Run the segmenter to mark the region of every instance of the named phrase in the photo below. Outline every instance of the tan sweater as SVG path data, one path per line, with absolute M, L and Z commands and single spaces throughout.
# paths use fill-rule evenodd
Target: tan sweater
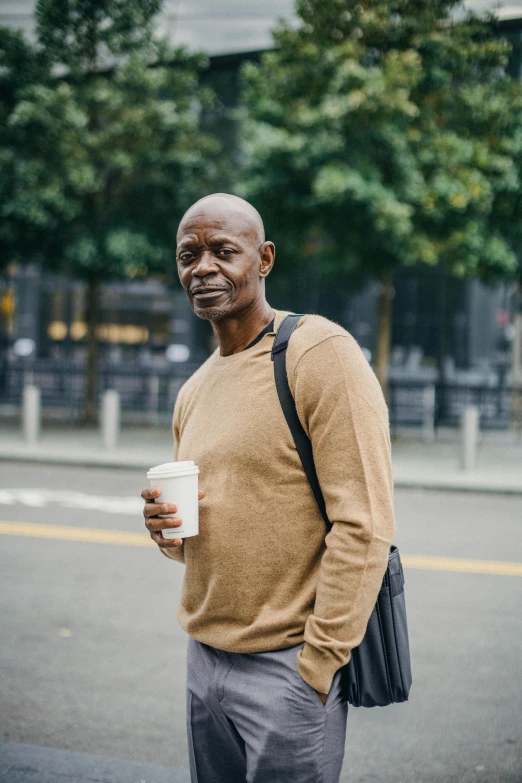
M 200 505 L 200 535 L 187 539 L 179 550 L 162 550 L 167 556 L 185 563 L 186 568 L 179 616 L 180 625 L 196 640 L 223 650 L 248 653 L 289 647 L 306 640 L 298 661 L 300 676 L 318 691 L 328 693 L 335 671 L 349 660 L 350 650 L 361 642 L 382 581 L 394 529 L 393 494 L 387 409 L 378 382 L 356 341 L 342 328 L 320 316 L 304 316 L 291 338 L 287 356 L 288 379 L 303 427 L 312 440 L 316 468 L 333 529 L 325 539 L 326 529 L 305 475 L 277 398 L 270 353 L 275 333 L 266 334 L 254 347 L 224 358 L 217 350 L 182 387 L 174 411 L 175 460 L 194 460 L 200 468 L 200 486 L 207 493 Z M 277 310 L 275 324 L 276 329 L 286 313 Z

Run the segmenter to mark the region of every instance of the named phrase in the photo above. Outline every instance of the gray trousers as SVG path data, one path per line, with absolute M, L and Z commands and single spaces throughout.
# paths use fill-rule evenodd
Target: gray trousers
M 341 693 L 340 672 L 336 673 L 325 707 L 314 690 L 298 675 L 296 655 L 302 644 L 284 650 L 247 654 L 223 652 L 189 638 L 187 661 L 187 728 L 191 779 L 192 783 L 338 783 L 343 761 L 348 703 Z

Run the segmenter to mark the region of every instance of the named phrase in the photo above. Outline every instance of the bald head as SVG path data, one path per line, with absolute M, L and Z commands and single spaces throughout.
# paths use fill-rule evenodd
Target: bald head
M 194 312 L 200 317 L 210 319 L 215 323 L 236 317 L 238 313 L 265 313 L 268 306 L 265 299 L 264 281 L 274 265 L 275 249 L 273 242 L 265 241 L 263 221 L 256 209 L 243 199 L 229 194 L 217 193 L 201 199 L 189 208 L 183 217 L 178 228 L 176 258 L 179 277 Z
M 184 232 L 185 227 L 194 219 L 203 219 L 207 218 L 211 221 L 220 220 L 230 221 L 240 229 L 252 232 L 259 244 L 265 242 L 265 235 L 263 222 L 259 213 L 249 202 L 232 194 L 216 193 L 204 197 L 193 204 L 186 212 L 180 222 L 177 235 L 178 239 Z

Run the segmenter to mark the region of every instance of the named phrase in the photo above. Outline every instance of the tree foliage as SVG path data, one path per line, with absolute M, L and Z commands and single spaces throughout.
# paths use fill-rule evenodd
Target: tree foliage
M 99 287 L 102 280 L 122 276 L 132 277 L 174 268 L 175 227 L 187 204 L 208 192 L 215 177 L 220 145 L 203 127 L 203 114 L 213 103 L 211 91 L 201 86 L 199 76 L 206 59 L 153 39 L 154 17 L 160 7 L 160 0 L 37 0 L 37 44 L 33 47 L 18 33 L 2 30 L 0 37 L 0 84 L 2 92 L 0 143 L 0 250 L 4 261 L 37 262 L 88 281 L 87 310 L 87 421 L 94 421 L 96 408 L 97 322 L 99 315 Z
M 248 172 L 242 188 L 268 216 L 278 241 L 286 244 L 285 257 L 301 264 L 302 257 L 310 254 L 325 272 L 338 277 L 347 268 L 384 281 L 389 298 L 393 272 L 399 265 L 441 264 L 456 275 L 476 274 L 486 279 L 513 274 L 517 266 L 517 246 L 521 241 L 520 165 L 522 147 L 521 86 L 505 73 L 510 46 L 494 34 L 492 18 L 480 19 L 452 0 L 371 0 L 363 4 L 349 0 L 298 0 L 299 26 L 280 26 L 274 34 L 275 51 L 265 54 L 260 65 L 247 64 L 244 69 L 246 112 L 244 154 Z M 389 324 L 380 324 L 386 332 L 389 345 Z M 391 311 L 384 301 L 383 314 Z M 387 361 L 387 345 L 381 357 Z
M 91 70 L 96 70 L 119 56 L 130 54 L 138 50 L 147 51 L 153 38 L 153 19 L 161 8 L 162 0 L 140 0 L 136 2 L 125 0 L 39 0 L 36 7 L 36 16 L 38 40 L 53 62 L 65 65 L 72 71 L 82 75 Z
M 19 79 L 9 103 L 3 102 L 4 124 L 1 162 L 4 257 L 28 261 L 38 258 L 48 265 L 97 280 L 121 274 L 133 275 L 165 267 L 172 258 L 176 220 L 188 202 L 205 192 L 214 174 L 217 149 L 216 141 L 201 129 L 201 114 L 213 99 L 208 90 L 200 88 L 198 75 L 205 62 L 201 56 L 170 50 L 166 43 L 154 43 L 151 36 L 152 18 L 160 3 L 116 0 L 40 0 L 37 6 L 39 46 L 34 50 L 17 34 L 4 32 L 3 55 L 12 73 L 18 70 L 20 61 L 33 78 Z M 31 63 L 36 59 L 47 64 L 37 73 Z
M 32 195 L 31 188 L 33 177 L 24 163 L 22 140 L 17 137 L 17 130 L 10 124 L 22 93 L 36 84 L 43 84 L 49 75 L 49 69 L 44 54 L 33 47 L 25 40 L 20 32 L 0 27 L 0 268 L 21 255 L 32 257 L 43 247 L 45 231 L 41 232 L 42 224 L 33 210 L 32 199 L 25 199 L 23 194 Z
M 512 227 L 513 207 L 520 189 L 517 161 L 521 150 L 521 86 L 504 73 L 510 46 L 494 37 L 490 23 L 462 11 L 458 2 L 371 1 L 362 5 L 351 0 L 303 0 L 297 4 L 302 24 L 296 29 L 281 27 L 275 33 L 276 50 L 265 55 L 260 66 L 249 64 L 244 69 L 248 110 L 245 151 L 249 168 L 248 191 L 278 222 L 296 226 L 300 236 L 323 234 L 322 260 L 327 265 L 356 265 L 375 275 L 400 264 L 437 263 L 442 259 L 457 274 L 475 273 L 485 276 L 507 273 L 516 267 Z

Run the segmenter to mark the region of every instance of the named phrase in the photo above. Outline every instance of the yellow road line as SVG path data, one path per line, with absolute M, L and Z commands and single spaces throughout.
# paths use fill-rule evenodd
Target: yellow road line
M 156 546 L 147 533 L 136 533 L 124 531 L 105 530 L 79 527 L 52 525 L 33 523 L 0 521 L 0 534 L 23 536 L 95 543 L 104 543 L 134 546 Z
M 522 563 L 501 561 L 476 560 L 445 557 L 441 557 L 414 555 L 400 555 L 404 566 L 408 568 L 419 569 L 461 572 L 469 573 L 518 576 L 522 576 Z
M 51 525 L 35 523 L 0 521 L 0 534 L 62 540 L 147 547 L 156 546 L 145 532 L 139 533 L 68 526 Z M 498 561 L 479 560 L 419 555 L 400 555 L 405 568 L 483 574 L 517 576 L 522 576 L 522 563 Z

